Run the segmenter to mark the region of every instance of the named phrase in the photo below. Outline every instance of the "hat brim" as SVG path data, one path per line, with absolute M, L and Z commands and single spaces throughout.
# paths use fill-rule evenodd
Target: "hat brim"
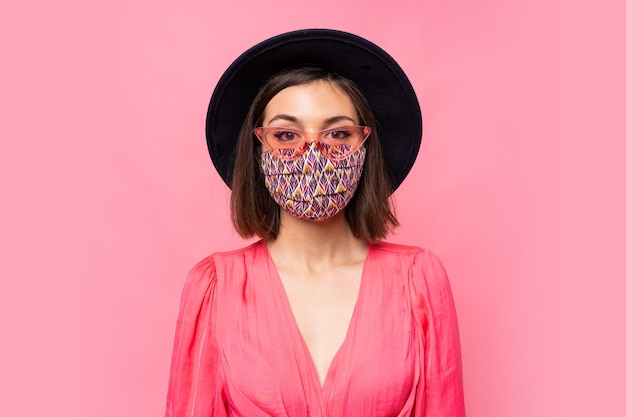
M 379 47 L 364 38 L 345 32 L 326 29 L 307 29 L 282 34 L 266 40 L 247 50 L 230 65 L 217 84 L 210 101 L 206 122 L 206 138 L 211 159 L 221 177 L 227 185 L 231 184 L 237 138 L 250 106 L 259 90 L 271 76 L 287 68 L 302 66 L 315 66 L 340 75 L 353 81 L 367 100 L 377 120 L 377 131 L 383 148 L 385 162 L 394 191 L 407 176 L 418 154 L 422 133 L 422 123 L 420 107 L 412 86 L 405 73 L 391 56 Z

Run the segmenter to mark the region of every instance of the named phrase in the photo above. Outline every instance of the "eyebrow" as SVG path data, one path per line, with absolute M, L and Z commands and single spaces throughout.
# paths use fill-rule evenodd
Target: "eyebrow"
M 322 126 L 327 126 L 336 123 L 340 121 L 349 121 L 356 125 L 358 124 L 351 117 L 344 115 L 338 115 L 325 119 Z M 301 124 L 299 120 L 295 116 L 284 114 L 279 114 L 270 119 L 267 123 L 269 124 L 277 120 L 283 120 L 295 123 Z

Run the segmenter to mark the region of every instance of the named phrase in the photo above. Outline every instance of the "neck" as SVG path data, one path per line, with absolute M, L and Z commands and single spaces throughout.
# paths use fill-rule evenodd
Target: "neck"
M 342 211 L 332 218 L 321 222 L 297 219 L 285 211 L 281 211 L 281 223 L 278 238 L 268 243 L 268 248 L 275 262 L 280 264 L 295 263 L 306 266 L 310 270 L 320 270 L 335 264 L 357 262 L 364 260 L 367 254 L 368 246 L 366 242 L 354 237 Z

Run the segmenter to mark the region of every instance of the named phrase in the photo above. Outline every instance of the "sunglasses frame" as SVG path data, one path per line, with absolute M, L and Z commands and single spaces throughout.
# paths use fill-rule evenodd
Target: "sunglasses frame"
M 284 160 L 292 160 L 298 157 L 314 142 L 324 155 L 333 160 L 342 160 L 347 158 L 359 149 L 365 142 L 371 133 L 371 128 L 367 126 L 342 126 L 325 129 L 315 132 L 307 132 L 299 129 L 284 127 L 270 126 L 272 127 L 258 127 L 254 129 L 254 133 L 258 140 L 274 155 Z M 361 137 L 357 145 L 352 146 L 352 148 L 349 152 L 338 156 L 331 151 L 339 145 L 329 143 L 323 139 L 324 135 L 334 131 L 347 131 L 358 131 Z M 303 139 L 297 142 L 298 146 L 282 148 L 272 147 L 267 141 L 266 136 L 273 132 L 292 132 Z M 288 150 L 295 150 L 294 154 L 288 155 L 284 154 Z M 340 145 L 343 146 L 350 146 L 352 145 Z

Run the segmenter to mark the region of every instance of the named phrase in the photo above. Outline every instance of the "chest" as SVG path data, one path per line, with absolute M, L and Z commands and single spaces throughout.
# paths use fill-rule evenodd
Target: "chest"
M 222 301 L 218 309 L 217 333 L 222 359 L 225 396 L 230 404 L 252 403 L 263 410 L 272 410 L 277 406 L 284 414 L 273 412 L 269 415 L 349 415 L 353 411 L 368 406 L 366 415 L 396 415 L 418 377 L 419 330 L 415 326 L 401 278 L 380 270 L 370 271 L 365 267 L 361 279 L 347 280 L 340 286 L 313 285 L 305 287 L 292 286 L 287 280 L 282 281 L 278 275 L 247 277 L 243 286 L 232 292 L 217 295 Z
M 350 268 L 345 268 L 323 277 L 314 277 L 295 274 L 279 274 L 284 288 L 286 299 L 296 325 L 311 358 L 319 380 L 322 386 L 334 358 L 346 339 L 359 297 L 361 282 L 362 265 Z

